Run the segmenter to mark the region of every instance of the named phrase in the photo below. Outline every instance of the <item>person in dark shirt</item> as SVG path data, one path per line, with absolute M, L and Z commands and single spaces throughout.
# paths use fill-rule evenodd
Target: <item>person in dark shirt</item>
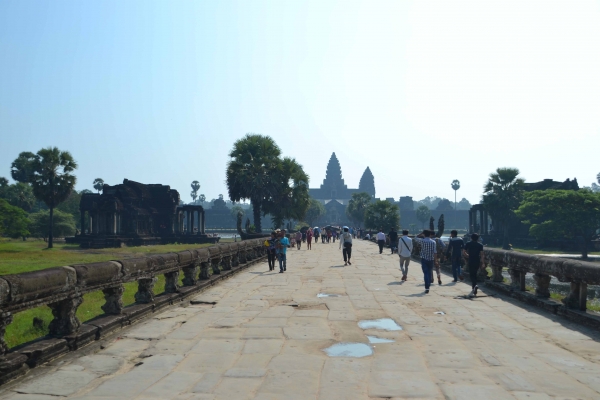
M 452 271 L 454 279 L 453 282 L 457 282 L 459 278 L 462 282 L 463 278 L 461 267 L 462 251 L 464 247 L 464 242 L 461 238 L 457 237 L 457 231 L 452 229 L 451 235 L 446 252 L 446 258 L 450 259 L 452 264 Z
M 391 254 L 394 254 L 394 251 L 397 251 L 398 243 L 398 234 L 395 229 L 393 227 L 389 233 L 390 242 Z
M 471 241 L 466 244 L 463 251 L 466 258 L 468 256 L 468 265 L 472 286 L 472 290 L 468 297 L 476 296 L 478 291 L 477 280 L 477 274 L 479 269 L 484 267 L 484 248 L 482 244 L 478 242 L 479 235 L 475 233 L 471 235 Z

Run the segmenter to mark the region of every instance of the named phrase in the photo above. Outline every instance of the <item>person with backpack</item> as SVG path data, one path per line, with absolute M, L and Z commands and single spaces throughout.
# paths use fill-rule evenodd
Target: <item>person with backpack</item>
M 316 226 L 313 230 L 313 231 L 314 236 L 315 244 L 318 243 L 320 234 L 320 229 L 317 227 Z
M 277 251 L 277 244 L 278 240 L 276 236 L 276 232 L 272 230 L 270 238 L 265 241 L 268 243 L 267 250 L 268 261 L 269 271 L 273 271 L 275 267 L 275 263 Z
M 398 250 L 398 235 L 395 229 L 395 228 L 392 227 L 390 233 L 389 231 L 390 246 L 391 250 L 391 254 Z
M 403 281 L 407 281 L 408 266 L 410 262 L 413 249 L 413 243 L 412 239 L 408 235 L 408 230 L 403 230 L 400 239 L 398 243 L 398 253 L 400 261 L 400 269 L 403 275 L 401 279 Z
M 344 225 L 343 230 L 340 236 L 339 244 L 339 248 L 343 248 L 343 257 L 345 262 L 344 266 L 351 265 L 352 240 L 352 236 L 349 232 L 349 228 Z

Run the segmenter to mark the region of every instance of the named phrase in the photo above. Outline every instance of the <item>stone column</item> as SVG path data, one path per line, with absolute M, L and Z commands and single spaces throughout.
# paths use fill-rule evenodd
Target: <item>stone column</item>
M 469 210 L 468 212 L 469 224 L 469 228 L 468 226 L 469 233 L 473 233 L 473 228 L 474 226 L 473 221 L 472 210 Z
M 101 307 L 105 314 L 112 315 L 119 315 L 122 313 L 123 305 L 123 301 L 122 297 L 124 292 L 123 284 L 115 287 L 103 289 L 103 293 L 105 298 L 105 304 Z
M 94 226 L 92 214 L 91 212 L 88 212 L 88 220 L 89 224 L 88 228 L 88 232 L 91 236 L 93 234 L 93 230 Z
M 150 303 L 154 301 L 154 287 L 157 280 L 156 276 L 151 278 L 138 279 L 138 290 L 135 295 L 135 299 L 137 303 Z
M 85 211 L 80 209 L 80 218 L 81 230 L 81 234 L 82 236 L 85 232 Z
M 538 273 L 534 273 L 533 277 L 536 283 L 536 287 L 535 292 L 536 296 L 542 298 L 550 298 L 549 285 L 552 278 L 548 275 Z
M 221 272 L 219 266 L 221 262 L 221 257 L 216 257 L 218 258 L 211 258 L 211 261 L 213 274 L 220 274 Z
M 483 232 L 486 236 L 489 232 L 488 231 L 489 227 L 488 214 L 488 212 L 484 210 L 483 213 Z
M 491 265 L 492 271 L 492 276 L 491 280 L 494 282 L 503 282 L 502 267 L 503 269 L 502 265 L 498 266 L 493 264 Z
M 184 274 L 183 283 L 184 286 L 194 286 L 197 282 L 198 278 L 197 277 L 199 270 L 200 269 L 198 265 L 194 264 L 194 265 L 187 267 L 182 268 L 183 274 Z
M 77 332 L 81 324 L 76 315 L 77 309 L 83 301 L 82 296 L 75 296 L 77 297 L 70 298 L 53 303 L 48 304 L 52 311 L 54 318 L 49 325 L 49 333 L 53 336 L 62 336 Z
M 112 234 L 115 235 L 117 234 L 117 214 L 118 213 L 114 212 L 112 218 Z
M 232 269 L 232 257 L 230 256 L 225 256 L 222 258 L 222 262 L 223 270 L 227 271 Z
M 203 210 L 201 214 L 202 219 L 201 226 L 201 233 L 204 234 L 205 234 L 205 211 Z
M 518 270 L 509 268 L 508 270 L 509 276 L 510 274 L 511 280 L 510 285 L 513 289 L 520 290 L 520 282 L 521 272 Z
M 200 280 L 206 280 L 210 279 L 210 275 L 209 268 L 211 263 L 209 262 L 201 262 L 200 267 L 201 268 L 200 275 Z
M 165 293 L 174 293 L 178 292 L 179 271 L 175 271 L 167 273 L 164 274 L 165 278 Z
M 4 312 L 0 311 L 0 355 L 6 354 L 8 352 L 9 348 L 5 340 L 5 332 L 7 327 L 13 320 L 13 315 L 9 312 Z

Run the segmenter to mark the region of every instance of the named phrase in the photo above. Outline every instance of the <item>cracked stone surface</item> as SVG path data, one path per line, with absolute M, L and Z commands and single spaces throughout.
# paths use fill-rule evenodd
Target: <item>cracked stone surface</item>
M 463 297 L 471 290 L 467 284 L 453 283 L 447 274 L 442 285 L 432 286 L 431 293 L 425 296 L 419 264 L 410 262 L 408 282 L 401 282 L 397 255 L 379 255 L 377 245 L 356 240 L 353 249 L 353 265 L 345 267 L 337 244 L 315 244 L 312 251 L 289 249 L 287 273 L 269 272 L 266 263 L 251 267 L 198 295 L 191 306 L 172 308 L 126 330 L 96 353 L 67 358 L 43 367 L 43 373 L 33 373 L 0 390 L 0 399 L 246 399 L 365 399 L 388 398 L 454 399 L 600 399 L 600 334 L 524 304 L 481 289 L 479 298 L 470 300 Z M 371 344 L 374 355 L 361 358 L 329 357 L 322 350 L 337 343 L 369 343 L 367 335 L 395 341 Z M 359 328 L 358 321 L 391 318 L 402 327 L 401 332 Z M 320 293 L 335 294 L 339 297 L 316 297 Z

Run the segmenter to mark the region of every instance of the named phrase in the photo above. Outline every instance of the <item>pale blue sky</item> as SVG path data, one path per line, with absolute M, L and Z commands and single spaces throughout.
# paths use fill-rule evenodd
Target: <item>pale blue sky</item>
M 224 182 L 227 153 L 234 141 L 249 131 L 273 136 L 285 154 L 297 158 L 311 178 L 311 188 L 320 186 L 331 151 L 337 153 L 347 185 L 354 188 L 367 165 L 375 174 L 377 197 L 413 196 L 416 200 L 429 195 L 452 198 L 451 180 L 458 179 L 463 183 L 458 195 L 476 203 L 488 173 L 501 166 L 517 166 L 528 181 L 577 177 L 581 185 L 589 185 L 600 170 L 600 3 L 596 1 L 470 1 L 210 1 L 52 1 L 0 0 L 0 176 L 9 176 L 10 162 L 22 151 L 54 146 L 70 151 L 79 163 L 77 189 L 91 188 L 93 179 L 99 176 L 112 185 L 127 178 L 146 183 L 170 184 L 189 202 L 190 181 L 197 179 L 208 199 L 227 193 Z

